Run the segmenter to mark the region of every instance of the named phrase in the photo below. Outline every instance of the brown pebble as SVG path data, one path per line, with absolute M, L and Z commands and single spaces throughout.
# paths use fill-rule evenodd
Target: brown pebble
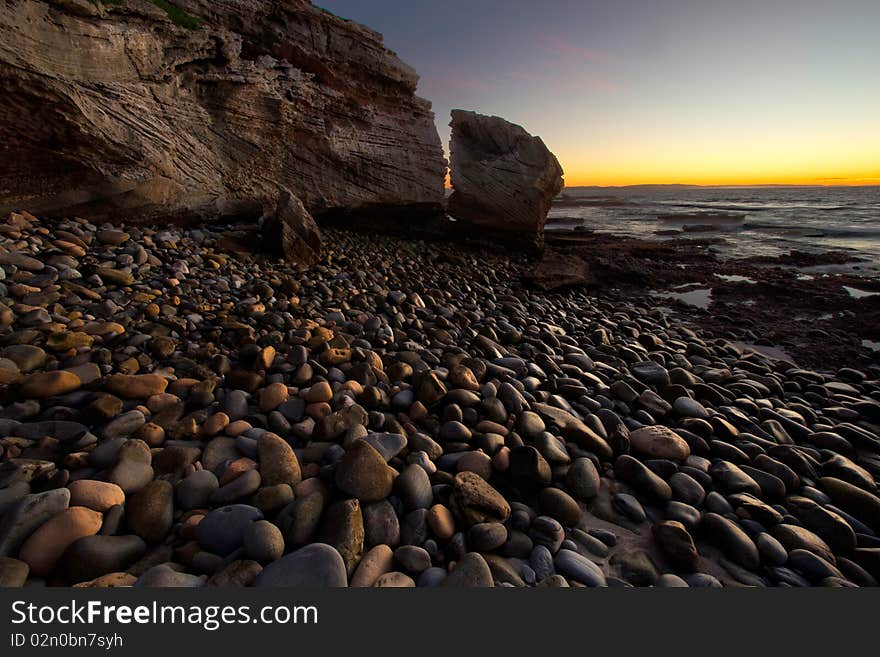
M 19 553 L 19 558 L 30 566 L 31 574 L 37 577 L 46 577 L 51 573 L 55 565 L 69 545 L 80 538 L 97 534 L 102 525 L 102 514 L 86 507 L 74 506 L 62 511 L 51 518 L 36 530 L 23 544 Z
M 447 541 L 452 538 L 455 532 L 455 521 L 452 512 L 446 507 L 437 503 L 429 509 L 427 517 L 427 522 L 431 530 L 437 538 L 443 541 Z
M 72 482 L 68 485 L 70 492 L 70 506 L 82 506 L 105 514 L 112 506 L 125 504 L 125 494 L 121 488 L 113 483 L 85 479 Z
M 475 473 L 487 481 L 492 473 L 492 459 L 487 455 L 480 451 L 472 451 L 464 454 L 457 462 L 457 472 L 463 472 L 467 471 Z
M 328 402 L 333 398 L 333 391 L 329 383 L 320 380 L 309 388 L 304 395 L 305 401 L 309 403 Z

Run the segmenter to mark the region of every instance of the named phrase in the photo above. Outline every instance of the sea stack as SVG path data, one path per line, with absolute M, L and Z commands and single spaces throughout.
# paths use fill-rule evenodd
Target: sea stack
M 479 231 L 478 236 L 491 238 L 510 244 L 539 249 L 543 247 L 543 232 L 547 214 L 554 198 L 563 188 L 563 171 L 557 159 L 540 138 L 529 134 L 524 128 L 499 117 L 482 115 L 471 111 L 453 110 L 451 124 L 451 181 L 454 190 L 449 200 L 448 213 L 457 220 L 472 225 Z

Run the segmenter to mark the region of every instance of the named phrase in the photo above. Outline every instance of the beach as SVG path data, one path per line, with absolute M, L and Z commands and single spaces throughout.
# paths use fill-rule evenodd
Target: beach
M 0 581 L 3 585 L 150 586 L 874 586 L 880 574 L 880 503 L 874 478 L 880 474 L 880 390 L 876 360 L 863 344 L 880 296 L 846 300 L 820 279 L 802 280 L 791 266 L 720 264 L 699 245 L 578 235 L 548 239 L 547 250 L 589 263 L 591 283 L 544 290 L 534 286 L 537 257 L 444 240 L 422 241 L 324 228 L 322 258 L 312 267 L 296 267 L 246 245 L 254 226 L 114 226 L 12 213 L 0 236 L 0 373 L 3 377 L 0 495 Z M 711 281 L 712 306 L 703 310 L 674 299 L 675 286 Z M 840 317 L 816 323 L 826 304 Z

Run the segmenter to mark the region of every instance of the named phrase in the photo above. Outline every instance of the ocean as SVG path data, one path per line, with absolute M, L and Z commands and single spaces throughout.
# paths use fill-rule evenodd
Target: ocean
M 846 187 L 787 186 L 781 187 L 732 187 L 637 186 L 620 188 L 568 187 L 550 210 L 547 223 L 547 230 L 572 230 L 578 227 L 599 232 L 641 238 L 661 239 L 682 238 L 688 239 L 721 238 L 724 242 L 709 247 L 723 258 L 774 257 L 794 250 L 815 253 L 831 251 L 846 251 L 866 261 L 855 265 L 826 265 L 815 269 L 825 271 L 845 271 L 868 276 L 880 276 L 880 186 Z M 681 232 L 682 225 L 658 220 L 659 215 L 713 214 L 744 215 L 743 219 L 724 226 L 715 225 L 713 230 Z M 693 225 L 712 223 L 694 218 L 684 222 Z M 676 235 L 660 235 L 656 233 L 675 230 Z

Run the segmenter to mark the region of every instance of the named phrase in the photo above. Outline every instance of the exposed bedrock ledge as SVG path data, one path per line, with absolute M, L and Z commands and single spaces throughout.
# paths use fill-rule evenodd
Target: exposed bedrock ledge
M 19 207 L 43 214 L 74 214 L 98 220 L 165 221 L 256 215 L 277 202 L 279 190 L 288 189 L 313 214 L 381 206 L 438 211 L 443 201 L 444 157 L 429 103 L 415 95 L 417 74 L 382 45 L 382 36 L 366 27 L 335 17 L 302 0 L 175 0 L 176 5 L 199 22 L 193 30 L 173 23 L 163 10 L 147 0 L 123 0 L 119 5 L 87 0 L 8 0 L 0 6 L 0 214 Z
M 449 214 L 487 238 L 525 247 L 542 248 L 544 224 L 553 199 L 563 188 L 563 171 L 557 159 L 539 137 L 532 136 L 521 127 L 498 117 L 460 110 L 452 110 L 451 181 L 454 190 L 448 202 Z

